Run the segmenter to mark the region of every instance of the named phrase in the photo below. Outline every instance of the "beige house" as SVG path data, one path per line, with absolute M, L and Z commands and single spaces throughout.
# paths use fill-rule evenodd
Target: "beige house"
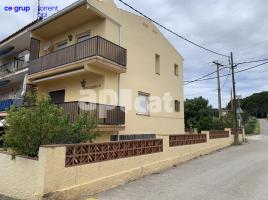
M 180 134 L 184 132 L 183 87 L 183 58 L 155 26 L 151 22 L 144 18 L 118 8 L 112 0 L 81 0 L 50 17 L 33 25 L 28 32 L 32 35 L 29 43 L 31 55 L 28 74 L 28 84 L 35 85 L 39 94 L 49 94 L 53 101 L 60 106 L 68 113 L 70 120 L 75 120 L 80 113 L 87 112 L 97 114 L 101 134 L 97 141 L 104 141 L 117 140 L 119 134 L 121 139 L 140 139 L 154 137 L 155 134 L 162 135 Z
M 94 115 L 99 122 L 100 135 L 95 143 L 79 144 L 61 144 L 40 146 L 37 159 L 17 155 L 16 160 L 12 160 L 9 152 L 0 152 L 0 194 L 18 199 L 41 200 L 71 200 L 93 195 L 99 192 L 153 173 L 172 167 L 180 163 L 231 145 L 233 141 L 234 129 L 225 129 L 225 131 L 204 131 L 200 134 L 185 133 L 184 127 L 183 92 L 183 58 L 151 22 L 141 17 L 117 8 L 112 0 L 81 0 L 45 20 L 34 22 L 0 43 L 0 52 L 7 63 L 8 55 L 16 55 L 23 49 L 19 44 L 23 45 L 30 53 L 29 64 L 24 68 L 28 71 L 23 73 L 22 78 L 15 78 L 22 89 L 21 95 L 22 99 L 29 84 L 35 87 L 39 94 L 45 94 L 50 95 L 54 103 L 62 107 L 69 117 L 70 121 L 75 121 L 79 115 L 86 112 Z M 239 134 L 240 141 L 244 141 L 244 130 L 240 129 Z M 9 77 L 16 77 L 18 70 L 10 72 Z M 9 88 L 3 85 L 0 91 Z M 108 141 L 122 140 L 115 142 Z

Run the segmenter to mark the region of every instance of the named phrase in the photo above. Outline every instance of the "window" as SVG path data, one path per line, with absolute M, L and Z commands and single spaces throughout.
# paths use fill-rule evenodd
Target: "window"
M 149 97 L 150 95 L 146 93 L 140 92 L 139 91 L 137 102 L 138 100 L 137 104 L 138 102 L 137 107 L 137 114 L 144 115 L 149 115 Z
M 53 103 L 57 104 L 59 103 L 63 103 L 65 99 L 65 90 L 57 90 L 59 91 L 55 91 L 49 92 L 49 95 Z
M 175 108 L 175 112 L 180 112 L 180 102 L 177 100 L 174 101 L 175 106 L 174 104 Z
M 25 55 L 24 56 L 24 62 L 28 63 L 30 59 L 30 53 L 29 53 Z
M 174 64 L 174 72 L 175 76 L 178 76 L 179 74 L 179 66 L 176 64 Z
M 160 75 L 160 55 L 156 54 L 155 55 L 155 73 L 159 75 Z
M 89 40 L 91 35 L 90 32 L 84 32 L 86 33 L 82 33 L 78 35 L 77 36 L 77 42 L 81 42 L 87 40 L 88 38 Z
M 64 48 L 68 46 L 68 42 L 69 41 L 65 40 L 61 42 L 56 45 L 56 49 L 54 50 L 59 50 Z
M 18 54 L 18 60 L 22 62 L 28 63 L 29 62 L 30 52 L 27 50 L 23 51 Z
M 18 57 L 15 62 L 16 62 L 15 65 L 17 69 L 21 69 L 25 67 L 26 67 L 29 62 L 30 54 L 28 50 L 27 50 L 20 52 L 18 55 Z

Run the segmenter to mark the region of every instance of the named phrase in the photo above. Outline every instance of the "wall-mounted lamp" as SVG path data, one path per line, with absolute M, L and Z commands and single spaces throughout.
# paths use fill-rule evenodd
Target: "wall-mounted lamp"
M 73 40 L 73 36 L 71 34 L 69 35 L 68 36 L 69 41 L 72 41 Z
M 82 81 L 81 82 L 81 87 L 84 88 L 86 87 L 86 81 L 84 80 Z
M 81 87 L 84 89 L 92 89 L 101 88 L 102 85 L 100 84 L 88 85 L 87 87 L 87 82 L 84 80 L 82 80 L 81 83 Z

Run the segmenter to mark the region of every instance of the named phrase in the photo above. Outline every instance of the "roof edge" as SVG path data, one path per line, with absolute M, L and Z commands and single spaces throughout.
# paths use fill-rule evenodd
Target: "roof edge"
M 45 25 L 58 18 L 74 9 L 82 5 L 87 3 L 87 0 L 79 0 L 75 2 L 68 6 L 56 13 L 50 16 L 34 26 L 33 27 L 31 30 L 33 31 Z
M 0 41 L 0 45 L 1 45 L 11 39 L 16 36 L 22 32 L 26 30 L 32 26 L 39 22 L 39 19 L 37 19 L 33 21 L 21 28 L 15 32 L 8 36 L 2 40 Z

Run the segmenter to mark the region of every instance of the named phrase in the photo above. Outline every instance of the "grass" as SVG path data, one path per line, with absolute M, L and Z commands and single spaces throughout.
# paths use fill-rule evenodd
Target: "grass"
M 253 134 L 258 135 L 260 134 L 260 124 L 258 120 L 257 120 L 255 124 L 255 128 Z
M 260 126 L 259 122 L 255 117 L 251 117 L 245 126 L 245 130 L 246 134 L 251 135 L 256 135 L 260 134 Z

